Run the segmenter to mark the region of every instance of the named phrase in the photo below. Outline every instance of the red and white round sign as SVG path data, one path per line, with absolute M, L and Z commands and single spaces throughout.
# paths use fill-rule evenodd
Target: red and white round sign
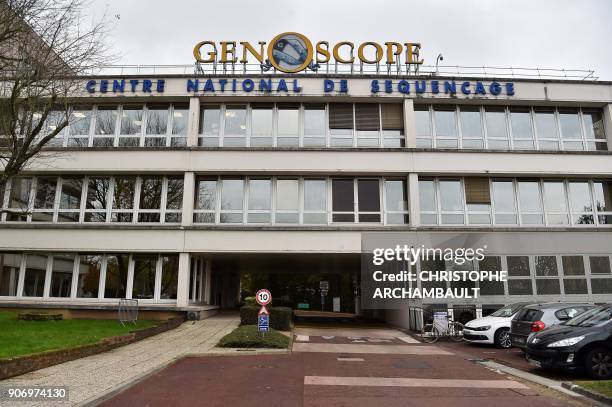
M 256 294 L 256 300 L 258 304 L 264 306 L 270 303 L 272 299 L 272 297 L 270 291 L 266 289 L 260 289 Z

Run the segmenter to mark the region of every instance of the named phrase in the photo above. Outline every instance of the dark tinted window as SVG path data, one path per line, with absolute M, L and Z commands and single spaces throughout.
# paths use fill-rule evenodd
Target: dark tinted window
M 516 320 L 521 321 L 532 322 L 537 320 L 544 314 L 540 311 L 535 309 L 525 308 L 518 315 Z

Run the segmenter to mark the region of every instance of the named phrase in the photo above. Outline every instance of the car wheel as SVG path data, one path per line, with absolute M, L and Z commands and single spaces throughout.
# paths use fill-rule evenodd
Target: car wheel
M 595 348 L 588 352 L 585 358 L 585 368 L 587 375 L 591 378 L 599 380 L 608 379 L 612 377 L 612 351 L 605 348 Z
M 507 349 L 511 347 L 512 345 L 509 332 L 509 329 L 505 328 L 504 328 L 497 330 L 494 337 L 494 341 L 495 345 L 501 348 Z

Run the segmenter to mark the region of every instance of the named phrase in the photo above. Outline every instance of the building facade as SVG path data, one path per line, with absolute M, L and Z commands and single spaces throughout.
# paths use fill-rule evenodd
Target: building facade
M 82 93 L 74 95 L 71 124 L 19 178 L 14 178 L 0 194 L 0 306 L 81 309 L 112 309 L 120 298 L 138 298 L 142 309 L 176 312 L 234 306 L 255 287 L 271 288 L 276 301 L 296 307 L 359 313 L 359 257 L 363 232 L 410 232 L 420 242 L 436 245 L 455 233 L 468 234 L 488 246 L 487 258 L 473 266 L 508 270 L 509 281 L 480 285 L 481 295 L 477 300 L 450 301 L 437 307 L 469 306 L 479 315 L 506 303 L 535 300 L 612 301 L 612 83 L 592 81 L 432 77 L 355 74 L 222 74 L 215 75 L 113 76 L 80 78 Z M 405 317 L 401 311 L 388 311 L 386 319 L 401 326 Z M 320 299 L 319 280 L 330 281 L 328 301 Z

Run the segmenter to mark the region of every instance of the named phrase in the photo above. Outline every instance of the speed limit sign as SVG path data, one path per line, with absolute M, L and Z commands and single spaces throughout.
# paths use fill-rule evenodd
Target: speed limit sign
M 272 299 L 271 292 L 266 289 L 260 289 L 256 294 L 256 300 L 258 304 L 264 306 L 270 303 Z

